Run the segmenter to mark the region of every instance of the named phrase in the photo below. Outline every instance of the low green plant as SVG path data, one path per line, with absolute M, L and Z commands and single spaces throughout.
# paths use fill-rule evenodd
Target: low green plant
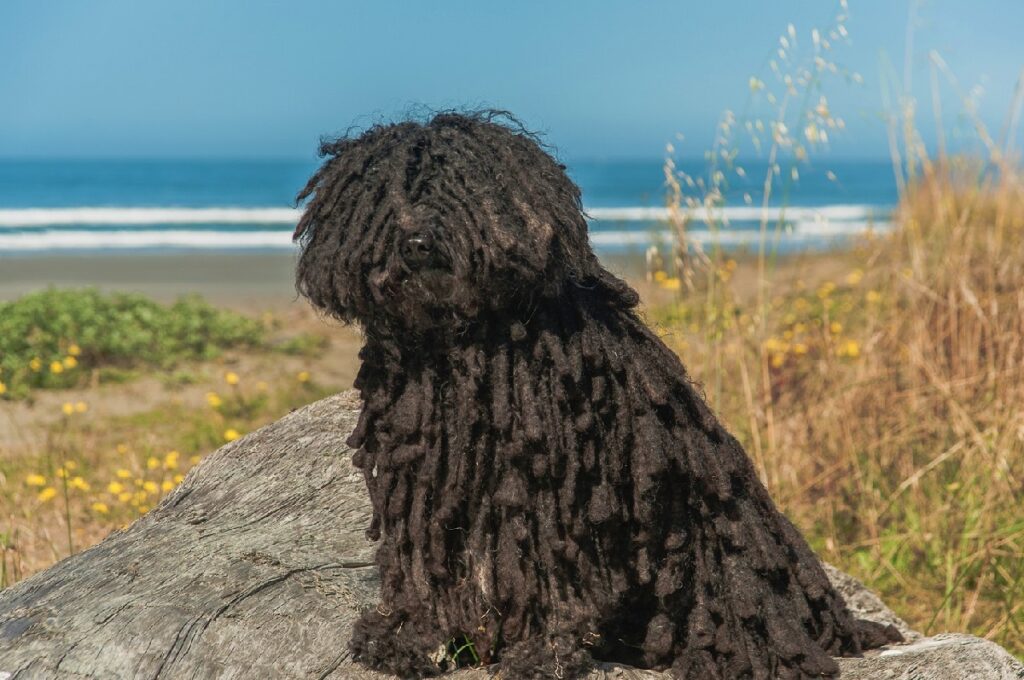
M 36 388 L 65 388 L 77 385 L 95 369 L 100 377 L 142 366 L 170 367 L 183 360 L 209 360 L 229 348 L 262 346 L 266 343 L 264 326 L 257 321 L 231 311 L 215 308 L 198 296 L 183 297 L 173 304 L 164 305 L 138 294 L 106 294 L 94 289 L 48 289 L 0 305 L 0 395 L 9 398 L 23 398 Z

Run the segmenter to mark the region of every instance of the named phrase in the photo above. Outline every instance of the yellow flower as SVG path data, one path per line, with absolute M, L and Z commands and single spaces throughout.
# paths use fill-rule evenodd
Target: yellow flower
M 78 364 L 77 359 L 73 356 L 69 356 L 62 359 L 63 366 L 67 369 L 71 369 L 75 368 Z
M 817 291 L 817 295 L 820 299 L 824 299 L 828 297 L 835 289 L 835 284 L 831 282 L 827 282 L 820 287 L 819 287 Z
M 148 469 L 153 470 L 159 468 L 161 464 L 161 460 L 156 457 L 150 456 L 147 460 L 146 464 Z
M 143 485 L 143 489 L 150 494 L 154 494 L 158 492 L 159 488 L 155 481 L 146 481 Z
M 72 415 L 74 412 L 74 406 L 71 402 L 67 402 L 62 405 L 62 412 L 66 415 Z
M 70 460 L 65 463 L 64 467 L 68 470 L 72 470 L 77 469 L 78 465 L 76 461 Z
M 25 478 L 25 483 L 30 486 L 44 486 L 46 483 L 46 479 L 42 475 L 36 474 L 30 474 Z
M 299 382 L 304 383 L 310 381 L 310 373 L 307 371 L 302 371 L 297 374 L 297 378 Z
M 59 361 L 55 361 L 50 364 L 50 369 L 51 373 L 56 374 L 61 374 L 64 370 L 64 365 Z
M 881 296 L 879 292 L 875 290 L 869 290 L 866 295 L 866 299 L 868 303 L 874 304 L 880 302 Z
M 222 398 L 215 392 L 208 392 L 206 395 L 207 403 L 213 408 L 219 408 L 223 403 Z
M 201 460 L 201 456 L 197 455 L 192 455 L 189 459 L 190 464 L 194 466 L 198 464 Z
M 681 280 L 677 277 L 671 277 L 662 282 L 661 286 L 667 290 L 676 291 L 681 290 Z
M 857 358 L 860 354 L 860 347 L 858 342 L 854 340 L 847 340 L 838 347 L 837 354 L 841 357 Z
M 128 479 L 132 477 L 132 473 L 127 470 L 122 468 L 117 470 L 115 474 L 118 478 L 123 479 Z
M 149 506 L 145 504 L 140 504 L 138 507 L 138 511 L 142 514 L 144 514 L 150 510 L 150 506 Z
M 84 413 L 88 410 L 88 406 L 84 401 L 79 401 L 74 404 L 74 408 L 75 412 L 80 413 Z
M 0 382 L 0 395 L 2 395 L 6 393 L 7 392 L 7 388 L 6 384 L 1 381 Z
M 163 462 L 163 468 L 169 470 L 176 469 L 178 466 L 179 452 L 175 450 L 167 453 Z
M 784 363 L 785 359 L 784 355 L 780 354 L 773 354 L 771 358 L 771 366 L 776 368 L 781 367 Z
M 184 475 L 180 474 L 176 474 L 173 478 L 174 483 L 176 484 L 180 484 L 184 479 Z
M 173 482 L 169 480 L 164 480 L 161 485 L 161 490 L 166 493 L 171 491 L 175 486 Z
M 127 503 L 132 499 L 133 495 L 131 492 L 122 492 L 117 495 L 119 501 L 123 503 Z
M 224 377 L 226 383 L 233 386 L 238 384 L 240 380 L 238 375 L 234 372 L 227 372 Z
M 38 357 L 34 357 L 34 358 L 30 360 L 29 365 L 32 371 L 37 372 L 41 371 L 42 365 L 42 361 Z
M 223 433 L 224 440 L 227 442 L 231 442 L 238 439 L 241 435 L 236 429 L 230 428 Z
M 72 343 L 68 348 L 68 354 L 73 357 L 78 357 L 81 353 L 81 348 L 76 344 Z
M 124 490 L 124 486 L 120 483 L 115 481 L 111 481 L 108 485 L 107 489 L 110 494 L 116 495 L 121 494 Z
M 83 491 L 89 491 L 91 487 L 81 476 L 76 476 L 69 481 L 69 486 Z
M 860 283 L 863 278 L 864 274 L 862 270 L 858 268 L 849 273 L 846 277 L 846 282 L 850 285 L 856 285 Z
M 38 493 L 37 498 L 38 502 L 46 502 L 53 499 L 57 496 L 57 492 L 55 488 L 51 487 L 47 487 Z
M 830 323 L 829 329 L 832 334 L 838 334 L 842 332 L 843 328 L 842 324 L 838 321 L 834 321 Z
M 67 468 L 61 467 L 56 470 L 56 476 L 61 479 L 65 479 L 68 477 L 68 473 Z
M 123 455 L 127 454 L 128 450 L 128 445 L 121 443 L 116 446 L 116 450 L 118 454 Z
M 668 279 L 668 275 L 665 271 L 659 270 L 653 273 L 653 278 L 656 282 L 661 283 Z
M 807 354 L 809 347 L 804 343 L 798 343 L 793 344 L 793 350 L 794 354 L 801 355 Z
M 100 502 L 94 502 L 91 507 L 94 512 L 101 514 L 106 514 L 109 512 L 109 508 L 106 503 Z

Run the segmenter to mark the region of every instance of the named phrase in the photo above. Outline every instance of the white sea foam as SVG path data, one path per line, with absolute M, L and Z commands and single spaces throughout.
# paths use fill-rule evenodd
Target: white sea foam
M 695 220 L 704 220 L 707 216 L 717 221 L 750 222 L 764 220 L 775 223 L 781 219 L 788 221 L 829 220 L 867 220 L 873 217 L 886 218 L 891 210 L 885 207 L 860 204 L 835 204 L 823 206 L 789 206 L 785 207 L 771 206 L 764 208 L 757 206 L 696 207 L 688 210 Z M 669 217 L 669 209 L 662 207 L 610 207 L 588 209 L 587 214 L 594 219 L 610 221 L 655 221 L 664 220 Z
M 254 248 L 293 249 L 291 230 L 231 231 L 175 229 L 163 230 L 67 230 L 34 229 L 27 231 L 0 233 L 0 252 L 27 252 L 77 250 L 111 250 L 177 248 L 202 249 L 234 249 Z M 891 228 L 888 222 L 826 222 L 811 221 L 798 223 L 791 229 L 782 230 L 780 241 L 796 243 L 855 235 L 872 229 L 880 233 Z M 645 230 L 595 230 L 590 233 L 591 242 L 598 248 L 633 246 L 647 247 L 656 239 L 664 241 L 671 238 L 670 232 Z M 689 229 L 687 237 L 692 241 L 707 245 L 717 243 L 724 245 L 752 245 L 758 242 L 761 233 L 755 229 L 730 229 L 713 232 Z M 767 238 L 772 239 L 774 235 L 770 230 Z
M 186 230 L 104 231 L 43 230 L 30 232 L 0 233 L 0 251 L 18 252 L 58 250 L 108 250 L 162 248 L 229 249 L 238 248 L 292 248 L 291 231 L 245 231 L 239 232 Z
M 253 208 L 170 208 L 88 207 L 70 207 L 66 208 L 40 208 L 0 209 L 0 227 L 29 227 L 95 225 L 133 225 L 220 224 L 296 224 L 301 214 L 300 209 L 267 207 Z
M 93 226 L 131 226 L 208 224 L 231 225 L 243 224 L 264 225 L 282 224 L 294 225 L 301 215 L 301 209 L 276 207 L 213 207 L 195 208 L 173 207 L 66 207 L 62 208 L 14 208 L 0 209 L 0 227 L 23 228 L 88 225 Z M 888 217 L 889 209 L 879 206 L 838 204 L 818 207 L 799 206 L 781 207 L 731 206 L 707 209 L 700 207 L 691 211 L 695 220 L 713 219 L 726 222 L 777 221 L 781 218 L 788 222 L 803 222 L 811 220 L 846 221 Z M 592 207 L 586 212 L 593 221 L 660 221 L 668 218 L 669 210 L 663 207 L 634 207 Z
M 840 227 L 833 222 L 827 229 L 819 223 L 809 223 L 807 231 L 801 228 L 781 231 L 780 240 L 790 243 L 798 243 L 812 241 L 827 241 L 831 239 L 853 236 L 868 232 L 883 233 L 891 230 L 891 222 L 856 222 Z M 648 246 L 657 239 L 663 242 L 671 240 L 672 236 L 670 232 L 661 230 L 655 232 L 619 230 L 615 231 L 591 231 L 590 236 L 591 243 L 598 247 L 633 246 Z M 712 232 L 705 230 L 690 230 L 685 234 L 688 240 L 705 245 L 712 245 L 716 243 L 727 246 L 753 245 L 758 243 L 761 237 L 759 230 L 749 229 L 735 229 Z M 767 231 L 767 239 L 770 244 L 774 240 L 774 232 Z

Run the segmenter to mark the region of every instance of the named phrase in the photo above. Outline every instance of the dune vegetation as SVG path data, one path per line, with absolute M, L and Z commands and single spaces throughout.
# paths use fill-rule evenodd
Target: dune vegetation
M 198 297 L 188 297 L 168 306 L 138 295 L 105 294 L 94 290 L 50 289 L 0 305 L 0 586 L 7 586 L 95 542 L 150 510 L 208 453 L 295 408 L 340 389 L 347 381 L 315 369 L 331 359 L 322 351 L 329 341 L 321 324 L 311 313 L 305 325 L 269 312 L 256 317 L 212 306 Z
M 1024 332 L 1024 189 L 1012 174 L 977 181 L 977 163 L 952 161 L 947 165 L 931 166 L 913 183 L 897 212 L 894 234 L 864 240 L 847 253 L 779 264 L 757 284 L 757 258 L 712 257 L 698 271 L 693 287 L 647 308 L 648 317 L 680 355 L 712 404 L 747 448 L 777 502 L 808 536 L 823 558 L 863 579 L 916 628 L 923 631 L 964 630 L 996 640 L 1020 656 L 1024 653 Z M 655 272 L 653 278 L 673 287 L 674 275 Z
M 899 201 L 889 223 L 840 252 L 781 258 L 774 249 L 787 220 L 762 217 L 760 242 L 742 258 L 713 246 L 704 253 L 686 235 L 697 220 L 713 233 L 728 226 L 719 219 L 730 181 L 745 178 L 742 160 L 753 152 L 769 163 L 762 190 L 744 197 L 746 204 L 765 207 L 784 199 L 832 135 L 843 134 L 843 118 L 830 107 L 825 90 L 838 76 L 855 85 L 864 79 L 843 69 L 836 53 L 848 37 L 846 3 L 841 0 L 834 24 L 801 43 L 792 24 L 783 33 L 764 77 L 750 77 L 750 98 L 742 116 L 724 113 L 702 178 L 677 171 L 670 145 L 665 173 L 674 243 L 669 252 L 649 253 L 649 281 L 665 290 L 648 298 L 647 316 L 676 350 L 719 414 L 743 442 L 777 502 L 809 538 L 823 558 L 860 577 L 915 628 L 930 634 L 947 630 L 968 631 L 994 640 L 1024 659 L 1024 227 L 1024 185 L 1012 135 L 1024 101 L 1023 75 L 1001 135 L 992 135 L 978 115 L 978 89 L 965 92 L 940 54 L 930 52 L 931 94 L 939 137 L 927 145 L 917 126 L 918 103 L 888 66 L 881 71 L 892 165 Z M 943 89 L 960 101 L 955 154 L 947 142 L 941 107 Z

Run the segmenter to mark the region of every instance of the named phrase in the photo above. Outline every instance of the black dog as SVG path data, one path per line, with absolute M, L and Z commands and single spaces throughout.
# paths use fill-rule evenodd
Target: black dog
M 427 121 L 377 126 L 359 136 L 321 145 L 326 161 L 298 197 L 310 199 L 295 235 L 302 245 L 297 288 L 318 307 L 366 331 L 358 379 L 365 409 L 351 440 L 375 510 L 368 535 L 380 539 L 381 605 L 358 620 L 350 646 L 355 660 L 404 677 L 437 674 L 436 651 L 451 639 L 468 640 L 482 663 L 500 661 L 504 678 L 577 678 L 597 659 L 672 670 L 678 678 L 802 678 L 837 675 L 833 656 L 858 654 L 865 646 L 881 644 L 894 632 L 852 618 L 803 538 L 775 508 L 740 445 L 714 418 L 674 354 L 636 317 L 637 293 L 602 267 L 591 250 L 578 190 L 558 163 L 510 116 L 492 112 L 468 115 L 444 112 Z

